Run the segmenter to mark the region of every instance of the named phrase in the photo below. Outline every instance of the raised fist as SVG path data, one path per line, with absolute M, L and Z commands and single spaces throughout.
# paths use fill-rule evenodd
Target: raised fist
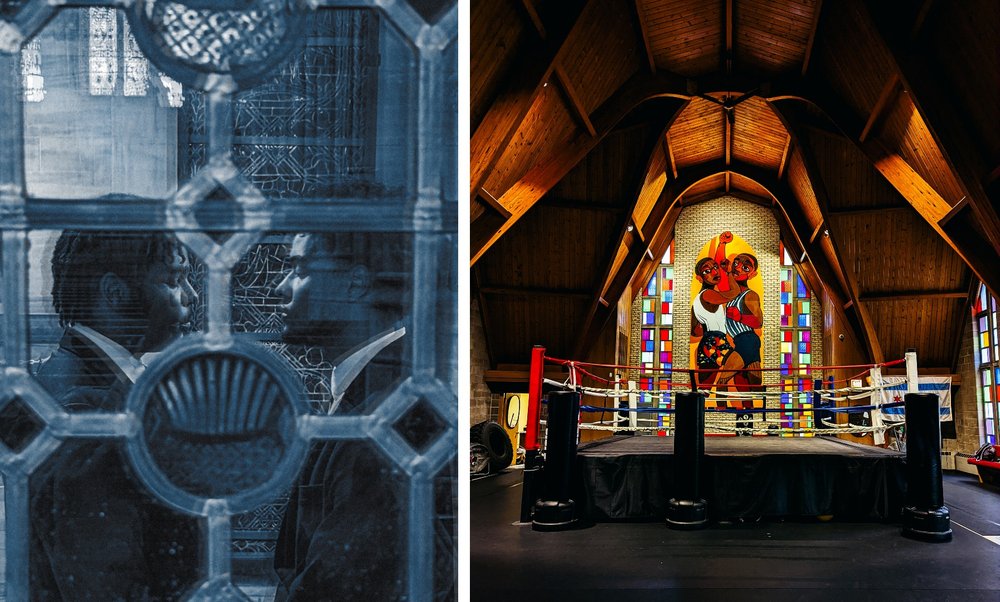
M 733 241 L 733 234 L 729 231 L 724 231 L 719 237 L 720 243 L 729 243 Z
M 740 310 L 736 307 L 727 307 L 726 314 L 728 318 L 733 320 L 737 322 L 740 322 L 742 318 L 742 314 Z

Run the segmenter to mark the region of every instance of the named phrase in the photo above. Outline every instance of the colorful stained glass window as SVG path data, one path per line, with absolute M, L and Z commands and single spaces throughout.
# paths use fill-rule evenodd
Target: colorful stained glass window
M 982 422 L 985 442 L 996 444 L 996 431 L 995 420 L 1000 394 L 1000 342 L 997 337 L 998 332 L 997 313 L 997 299 L 991 295 L 984 285 L 980 285 L 979 291 L 973 304 L 972 315 L 975 332 L 975 344 L 974 355 L 981 385 L 979 392 Z
M 674 306 L 674 251 L 672 243 L 664 254 L 661 262 L 642 291 L 641 307 L 642 311 L 640 352 L 639 363 L 642 375 L 638 382 L 639 388 L 643 391 L 670 391 L 671 385 L 669 374 L 660 371 L 672 369 L 673 349 L 672 329 Z M 640 393 L 639 398 L 640 407 L 650 407 L 671 408 L 670 398 L 666 395 L 653 395 L 646 393 Z M 665 434 L 671 426 L 670 415 L 658 415 L 654 425 L 660 428 L 659 434 Z M 639 417 L 640 424 L 651 425 L 644 414 Z
M 814 388 L 808 368 L 812 362 L 812 322 L 811 318 L 812 296 L 787 250 L 781 242 L 779 250 L 782 266 L 780 270 L 781 336 L 780 360 L 782 391 L 780 401 L 782 412 L 782 426 L 792 428 L 810 428 L 814 426 L 812 412 L 791 411 L 812 407 L 811 398 L 804 393 Z

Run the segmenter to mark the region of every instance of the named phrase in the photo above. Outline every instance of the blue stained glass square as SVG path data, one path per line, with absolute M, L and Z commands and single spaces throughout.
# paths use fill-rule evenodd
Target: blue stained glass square
M 673 302 L 673 291 L 671 290 L 665 290 L 663 294 L 663 301 L 668 302 Z
M 780 296 L 781 298 L 781 302 L 782 304 L 786 304 L 790 303 L 790 294 L 786 292 L 782 292 Z
M 648 340 L 644 342 L 644 351 L 653 351 L 654 343 L 653 341 L 649 340 Z
M 810 318 L 809 314 L 799 314 L 798 319 L 798 327 L 808 327 L 810 326 L 809 322 Z
M 796 276 L 797 288 L 797 297 L 804 298 L 808 297 L 808 292 L 804 283 L 801 277 Z
M 654 320 L 655 314 L 653 313 L 645 313 L 644 316 L 644 322 L 642 322 L 646 325 L 654 325 Z
M 799 353 L 806 353 L 809 351 L 808 348 L 807 343 L 801 341 L 798 345 Z

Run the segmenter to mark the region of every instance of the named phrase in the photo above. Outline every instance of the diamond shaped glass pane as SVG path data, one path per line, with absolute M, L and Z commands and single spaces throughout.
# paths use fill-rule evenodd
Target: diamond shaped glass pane
M 15 398 L 0 410 L 0 438 L 4 445 L 16 453 L 21 451 L 36 437 L 43 427 L 43 422 L 22 400 Z
M 414 449 L 421 452 L 441 434 L 445 427 L 444 421 L 440 418 L 425 399 L 421 398 L 401 417 L 397 420 L 393 427 Z

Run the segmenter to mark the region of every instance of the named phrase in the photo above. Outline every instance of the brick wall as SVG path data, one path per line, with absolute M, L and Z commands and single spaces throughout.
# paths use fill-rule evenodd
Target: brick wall
M 762 366 L 766 368 L 779 367 L 781 334 L 780 275 L 781 259 L 778 254 L 780 234 L 777 222 L 769 209 L 734 197 L 723 197 L 687 208 L 680 215 L 675 228 L 674 298 L 676 302 L 673 322 L 675 343 L 674 368 L 680 370 L 689 368 L 689 354 L 687 344 L 691 327 L 690 299 L 694 265 L 699 252 L 710 239 L 727 230 L 741 238 L 754 249 L 758 260 L 763 291 Z M 822 362 L 822 310 L 815 296 L 811 307 L 812 325 L 812 355 L 815 365 Z M 778 372 L 764 372 L 762 376 L 765 384 L 778 382 Z M 732 415 L 723 417 L 710 416 L 709 421 L 734 422 Z M 779 397 L 773 396 L 767 400 L 766 407 L 779 407 Z
M 979 388 L 976 383 L 978 377 L 974 360 L 974 350 L 975 342 L 972 321 L 965 322 L 956 370 L 961 379 L 962 385 L 953 389 L 952 400 L 952 412 L 956 430 L 957 439 L 943 439 L 942 448 L 946 451 L 956 451 L 972 454 L 980 447 Z

